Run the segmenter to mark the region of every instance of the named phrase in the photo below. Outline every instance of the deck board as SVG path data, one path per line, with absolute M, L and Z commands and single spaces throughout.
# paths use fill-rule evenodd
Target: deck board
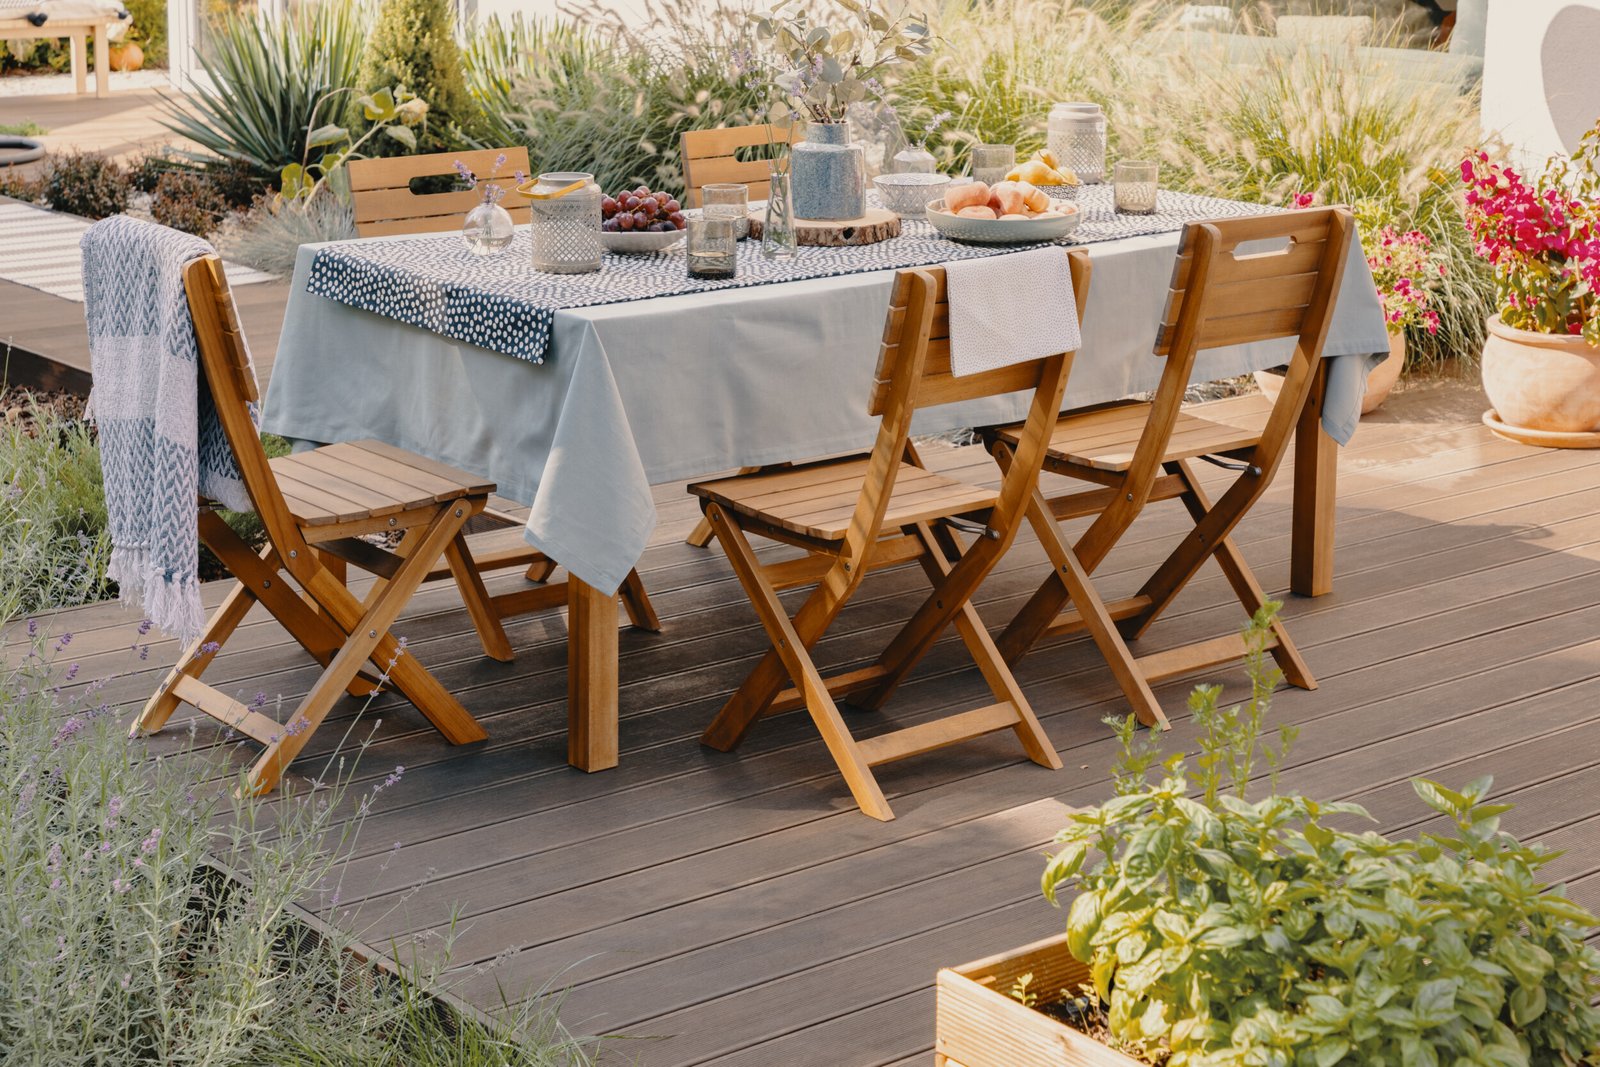
M 340 702 L 295 769 L 313 772 L 348 725 L 381 720 L 355 779 L 363 790 L 403 763 L 403 781 L 379 795 L 344 874 L 344 899 L 369 896 L 356 917 L 336 912 L 371 944 L 422 936 L 430 947 L 453 921 L 457 990 L 485 1008 L 549 981 L 570 987 L 564 1015 L 577 1030 L 626 1034 L 609 1045 L 607 1063 L 911 1067 L 931 1063 L 933 971 L 1058 931 L 1064 917 L 1037 897 L 1040 857 L 1068 807 L 1106 799 L 1114 742 L 1100 718 L 1127 711 L 1093 649 L 1081 639 L 1049 643 L 1022 662 L 1019 677 L 1066 767 L 1054 775 L 1023 760 L 1009 736 L 996 736 L 884 768 L 881 779 L 900 819 L 882 825 L 855 813 L 810 724 L 798 713 L 762 721 L 736 755 L 702 749 L 697 736 L 764 645 L 751 613 L 720 556 L 676 543 L 696 515 L 676 485 L 657 490 L 663 522 L 640 568 L 666 625 L 661 635 L 623 631 L 621 766 L 589 776 L 565 766 L 565 629 L 559 612 L 511 624 L 516 664 L 485 661 L 452 590 L 425 589 L 397 629 L 490 731 L 488 744 L 453 750 L 395 698 Z M 1386 832 L 1438 830 L 1408 782 L 1421 774 L 1455 784 L 1492 772 L 1498 796 L 1517 804 L 1504 825 L 1566 851 L 1548 870 L 1588 906 L 1600 905 L 1600 453 L 1531 450 L 1492 438 L 1475 421 L 1475 392 L 1442 387 L 1402 391 L 1341 455 L 1336 592 L 1313 601 L 1290 597 L 1284 614 L 1321 688 L 1278 692 L 1272 718 L 1302 726 L 1281 784 L 1366 805 Z M 173 651 L 161 642 L 142 663 L 128 653 L 137 617 L 103 606 L 58 614 L 88 675 L 133 667 L 104 692 L 128 705 L 147 695 Z M 267 619 L 251 619 L 219 659 L 213 674 L 225 690 L 296 700 L 317 672 Z M 989 699 L 957 642 L 944 640 L 883 714 L 846 713 L 863 734 Z M 869 657 L 916 602 L 922 579 L 909 570 L 874 576 L 817 656 L 835 666 Z M 1141 644 L 1152 651 L 1235 627 L 1239 614 L 1214 567 L 1194 583 Z M 1287 584 L 1289 480 L 1282 477 L 1241 529 L 1237 541 L 1270 590 Z M 1131 590 L 1178 528 L 1173 508 L 1141 525 L 1104 565 L 1107 590 Z M 997 626 L 1038 581 L 1042 552 L 1024 538 L 983 590 L 979 610 Z M 1181 704 L 1194 677 L 1156 687 L 1175 724 L 1168 748 L 1193 747 L 1194 733 Z M 986 461 L 970 452 L 939 452 L 935 464 L 979 476 Z M 152 751 L 180 751 L 187 732 L 179 727 L 147 742 Z M 1230 667 L 1214 675 L 1239 696 L 1244 673 Z

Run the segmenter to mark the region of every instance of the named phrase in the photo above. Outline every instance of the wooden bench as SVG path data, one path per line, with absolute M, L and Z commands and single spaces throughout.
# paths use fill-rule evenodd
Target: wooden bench
M 87 42 L 91 31 L 94 37 L 95 95 L 101 97 L 109 96 L 109 29 L 124 20 L 109 14 L 100 16 L 72 18 L 53 17 L 38 26 L 23 18 L 0 19 L 0 41 L 45 38 L 68 38 L 70 46 L 71 66 L 76 94 L 82 95 L 87 92 Z

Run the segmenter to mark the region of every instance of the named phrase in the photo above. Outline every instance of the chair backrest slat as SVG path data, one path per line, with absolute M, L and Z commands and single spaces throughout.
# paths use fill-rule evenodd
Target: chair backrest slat
M 220 258 L 213 254 L 200 257 L 184 267 L 184 281 L 202 366 L 218 418 L 237 461 L 248 494 L 273 544 L 286 559 L 289 550 L 304 548 L 303 539 L 274 476 L 248 406 L 257 398 L 253 375 L 236 311 Z
M 1322 354 L 1354 232 L 1353 219 L 1346 208 L 1334 207 L 1191 224 L 1185 228 L 1155 352 L 1167 358 L 1145 428 L 1124 478 L 1128 485 L 1147 487 L 1157 475 L 1181 409 L 1197 354 L 1207 349 L 1293 337 L 1297 342 L 1289 361 L 1291 369 L 1254 454 L 1252 469 L 1270 478 L 1312 386 Z
M 917 397 L 918 407 L 928 407 L 1036 388 L 1045 361 L 1037 360 L 960 377 L 952 375 L 949 330 L 949 310 L 945 271 L 939 267 L 923 268 L 932 286 L 931 297 L 935 305 L 926 342 L 926 354 Z M 897 278 L 886 323 L 874 385 L 869 402 L 869 413 L 883 415 L 907 344 L 916 337 L 906 331 L 905 315 L 912 284 L 913 272 L 902 271 Z M 1087 278 L 1087 261 L 1072 260 L 1074 280 L 1081 269 Z M 1079 293 L 1079 312 L 1081 320 L 1083 294 Z
M 685 195 L 682 202 L 685 207 L 701 207 L 701 190 L 704 185 L 719 183 L 742 183 L 748 186 L 750 200 L 765 199 L 770 191 L 769 162 L 767 158 L 741 159 L 738 154 L 741 149 L 765 147 L 769 144 L 792 144 L 799 136 L 800 127 L 798 123 L 787 126 L 768 124 L 689 131 L 680 136 L 680 154 L 685 183 Z
M 1215 237 L 1207 272 L 1207 312 L 1196 325 L 1194 339 L 1197 350 L 1298 335 L 1313 298 L 1330 237 L 1328 208 L 1209 222 Z M 1179 321 L 1187 301 L 1199 251 L 1199 224 L 1190 224 L 1182 239 L 1155 352 L 1167 356 L 1177 341 Z
M 438 176 L 455 176 L 454 164 L 458 159 L 482 179 L 495 169 L 495 158 L 503 152 L 507 160 L 491 181 L 508 193 L 502 203 L 517 224 L 528 223 L 531 209 L 515 195 L 515 172 L 530 173 L 529 154 L 525 147 L 413 156 L 351 160 L 347 165 L 358 235 L 364 237 L 451 231 L 460 228 L 462 217 L 481 201 L 481 190 L 462 190 L 422 194 L 411 191 L 410 184 L 414 179 Z
M 959 378 L 951 374 L 948 332 L 948 291 L 943 268 L 927 267 L 899 271 L 893 291 L 869 411 L 882 419 L 869 473 L 849 535 L 863 545 L 877 538 L 898 466 L 906 452 L 912 416 L 920 408 L 1026 390 L 1035 391 L 1015 462 L 1002 481 L 1001 504 L 996 510 L 995 527 L 1007 541 L 1013 535 L 1042 462 L 1050 430 L 1058 413 L 1073 353 L 1061 353 Z M 1074 250 L 1068 254 L 1080 322 L 1086 305 L 1091 265 L 1086 251 Z

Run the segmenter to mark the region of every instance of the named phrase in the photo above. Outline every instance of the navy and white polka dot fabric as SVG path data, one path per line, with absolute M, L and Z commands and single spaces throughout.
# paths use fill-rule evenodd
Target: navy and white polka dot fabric
M 539 363 L 547 354 L 555 311 L 674 295 L 942 263 L 1009 253 L 1020 247 L 964 245 L 944 239 L 924 220 L 904 219 L 901 237 L 877 244 L 839 248 L 803 247 L 791 260 L 766 260 L 757 241 L 740 242 L 737 278 L 729 280 L 700 280 L 687 277 L 681 243 L 674 251 L 642 255 L 605 254 L 601 271 L 585 274 L 547 274 L 532 270 L 529 232 L 521 227 L 509 249 L 494 257 L 476 257 L 454 233 L 420 239 L 351 241 L 326 245 L 315 254 L 307 285 L 308 292 L 460 341 Z M 1191 220 L 1244 216 L 1270 210 L 1257 205 L 1163 191 L 1158 215 L 1126 216 L 1114 214 L 1110 185 L 1085 186 L 1077 203 L 1085 218 L 1064 243 L 1083 244 L 1175 231 Z

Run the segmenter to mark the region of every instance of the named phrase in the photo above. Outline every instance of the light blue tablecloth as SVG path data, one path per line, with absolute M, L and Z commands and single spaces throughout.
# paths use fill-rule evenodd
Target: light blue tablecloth
M 596 589 L 614 590 L 640 557 L 656 521 L 650 486 L 739 467 L 842 452 L 870 445 L 877 425 L 866 409 L 894 273 L 884 271 L 561 311 L 555 315 L 549 359 L 538 364 L 458 342 L 305 292 L 306 277 L 317 245 L 301 250 L 266 401 L 265 429 L 317 443 L 374 437 L 495 479 L 502 495 L 531 505 L 527 538 Z M 1104 402 L 1154 388 L 1163 364 L 1151 353 L 1179 236 L 1171 233 L 1092 244 L 1093 278 L 1083 326 L 1084 342 L 1067 389 L 1067 408 Z M 1323 425 L 1342 444 L 1355 432 L 1368 367 L 1389 349 L 1382 314 L 1364 257 L 1353 248 L 1325 355 L 1332 359 Z M 932 433 L 1021 418 L 1024 402 L 1015 395 L 919 411 L 914 432 Z M 1286 362 L 1292 340 L 1202 352 L 1196 381 L 1236 375 Z

